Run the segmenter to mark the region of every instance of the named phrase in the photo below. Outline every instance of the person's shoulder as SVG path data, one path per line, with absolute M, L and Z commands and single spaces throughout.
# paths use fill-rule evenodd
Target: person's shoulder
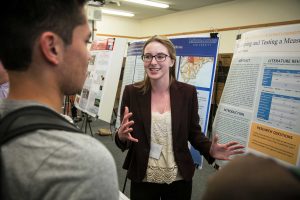
M 140 82 L 138 82 L 136 83 L 130 84 L 125 86 L 124 91 L 126 92 L 133 93 L 137 93 L 141 92 L 141 90 L 139 86 Z
M 87 159 L 91 162 L 100 162 L 103 157 L 111 159 L 112 155 L 110 153 L 102 143 L 89 135 L 61 130 L 43 130 L 41 129 L 25 135 L 16 139 L 15 142 L 27 143 L 31 145 L 37 144 L 42 145 L 47 149 L 47 152 L 53 152 L 50 154 L 60 154 L 66 159 L 78 159 L 82 158 Z
M 44 140 L 37 139 L 40 145 L 43 145 L 44 152 L 41 152 L 43 158 L 48 160 L 43 161 L 42 168 L 49 168 L 49 164 L 51 164 L 51 169 L 56 171 L 56 174 L 59 174 L 61 178 L 67 174 L 73 174 L 75 177 L 70 184 L 80 181 L 81 187 L 91 187 L 88 196 L 92 197 L 91 199 L 95 198 L 104 199 L 116 199 L 118 196 L 118 185 L 116 165 L 112 155 L 102 143 L 96 139 L 88 135 L 78 133 L 63 131 L 55 131 L 57 130 L 47 131 L 43 130 L 31 135 L 36 135 L 36 137 L 42 137 Z M 83 195 L 82 190 L 78 192 L 78 196 Z M 94 188 L 95 185 L 101 188 Z
M 43 139 L 47 139 L 46 147 L 50 147 L 48 148 L 53 150 L 53 156 L 56 157 L 59 153 L 65 160 L 69 160 L 71 162 L 77 163 L 83 166 L 88 169 L 98 165 L 102 165 L 102 168 L 105 168 L 109 170 L 115 170 L 115 163 L 114 159 L 112 155 L 109 151 L 101 142 L 94 138 L 88 135 L 78 133 L 63 131 L 52 130 L 52 131 L 41 130 L 37 137 L 44 137 L 36 140 L 41 141 Z M 80 161 L 84 160 L 84 162 Z
M 69 148 L 71 148 L 80 152 L 83 152 L 83 155 L 87 153 L 92 154 L 97 152 L 102 151 L 106 152 L 110 154 L 106 148 L 101 142 L 94 138 L 88 135 L 79 133 L 64 131 L 50 131 L 47 133 L 52 134 L 53 134 L 52 138 L 56 137 L 54 138 L 56 139 L 52 140 L 52 141 L 61 139 L 64 143 L 68 144 Z
M 82 155 L 84 159 L 89 160 L 90 160 L 90 163 L 94 163 L 95 165 L 100 164 L 104 165 L 104 161 L 106 163 L 108 167 L 111 167 L 116 164 L 114 164 L 114 159 L 112 155 L 108 149 L 101 142 L 94 138 L 87 135 L 81 134 L 72 133 L 74 136 L 73 140 L 75 141 L 77 149 L 75 150 Z
M 129 85 L 125 85 L 125 90 L 131 90 L 135 88 L 135 84 L 127 84 Z
M 190 84 L 183 82 L 179 81 L 175 81 L 171 84 L 173 84 L 178 87 L 189 88 L 194 88 L 194 86 Z
M 38 106 L 50 108 L 46 106 L 37 102 L 29 100 L 16 100 L 6 99 L 2 99 L 0 102 L 0 114 L 3 116 L 9 113 L 19 109 L 21 108 L 33 106 Z
M 177 90 L 193 91 L 195 90 L 195 86 L 182 82 L 178 81 L 173 81 L 172 85 L 171 83 L 171 88 L 173 88 Z

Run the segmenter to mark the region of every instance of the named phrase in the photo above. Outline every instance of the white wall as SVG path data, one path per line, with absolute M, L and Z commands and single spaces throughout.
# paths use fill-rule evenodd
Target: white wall
M 97 33 L 103 34 L 114 35 L 126 36 L 141 37 L 141 22 L 140 20 L 136 20 L 125 17 L 120 17 L 109 15 L 102 14 L 102 19 L 101 21 L 97 21 L 95 27 L 97 29 Z
M 103 20 L 97 23 L 97 32 L 102 34 L 126 36 L 142 37 L 149 36 L 156 34 L 169 34 L 200 31 L 213 29 L 217 30 L 223 28 L 270 23 L 296 20 L 300 20 L 300 0 L 237 0 L 191 10 L 139 21 L 126 18 L 116 17 L 112 17 L 107 15 L 103 15 Z M 228 53 L 233 51 L 236 35 L 249 30 L 243 29 L 241 30 L 237 30 L 220 32 L 220 44 L 219 53 Z

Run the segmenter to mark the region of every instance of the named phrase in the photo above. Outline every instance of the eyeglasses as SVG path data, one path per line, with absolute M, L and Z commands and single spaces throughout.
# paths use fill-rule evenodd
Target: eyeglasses
M 143 57 L 141 57 L 144 62 L 151 62 L 154 57 L 156 58 L 154 59 L 158 62 L 162 62 L 166 60 L 166 57 L 170 56 L 162 53 L 160 53 L 158 54 L 153 56 L 150 54 L 145 54 L 141 56 Z

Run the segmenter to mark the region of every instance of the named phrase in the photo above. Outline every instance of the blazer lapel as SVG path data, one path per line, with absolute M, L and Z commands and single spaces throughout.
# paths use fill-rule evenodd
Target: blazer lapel
M 150 89 L 146 94 L 138 93 L 139 97 L 138 96 L 137 100 L 139 104 L 140 112 L 142 115 L 142 117 L 144 125 L 146 137 L 150 145 L 151 137 L 151 94 Z
M 181 117 L 180 108 L 183 106 L 181 102 L 180 92 L 181 92 L 176 83 L 177 82 L 173 82 L 170 88 L 171 113 L 172 125 L 172 133 L 173 139 L 176 138 L 176 135 L 179 129 L 180 119 Z

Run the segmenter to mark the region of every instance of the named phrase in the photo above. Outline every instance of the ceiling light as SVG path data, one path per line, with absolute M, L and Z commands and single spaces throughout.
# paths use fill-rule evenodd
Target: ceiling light
M 89 0 L 88 2 L 87 0 L 87 5 L 91 6 L 100 7 L 104 5 L 105 4 L 105 0 Z
M 161 3 L 145 0 L 125 0 L 125 1 L 134 3 L 146 5 L 156 7 L 163 8 L 167 8 L 170 6 L 167 4 Z
M 131 17 L 135 16 L 134 13 L 126 12 L 118 10 L 103 9 L 102 7 L 101 11 L 102 9 L 102 13 L 107 14 L 117 15 L 122 16 Z

